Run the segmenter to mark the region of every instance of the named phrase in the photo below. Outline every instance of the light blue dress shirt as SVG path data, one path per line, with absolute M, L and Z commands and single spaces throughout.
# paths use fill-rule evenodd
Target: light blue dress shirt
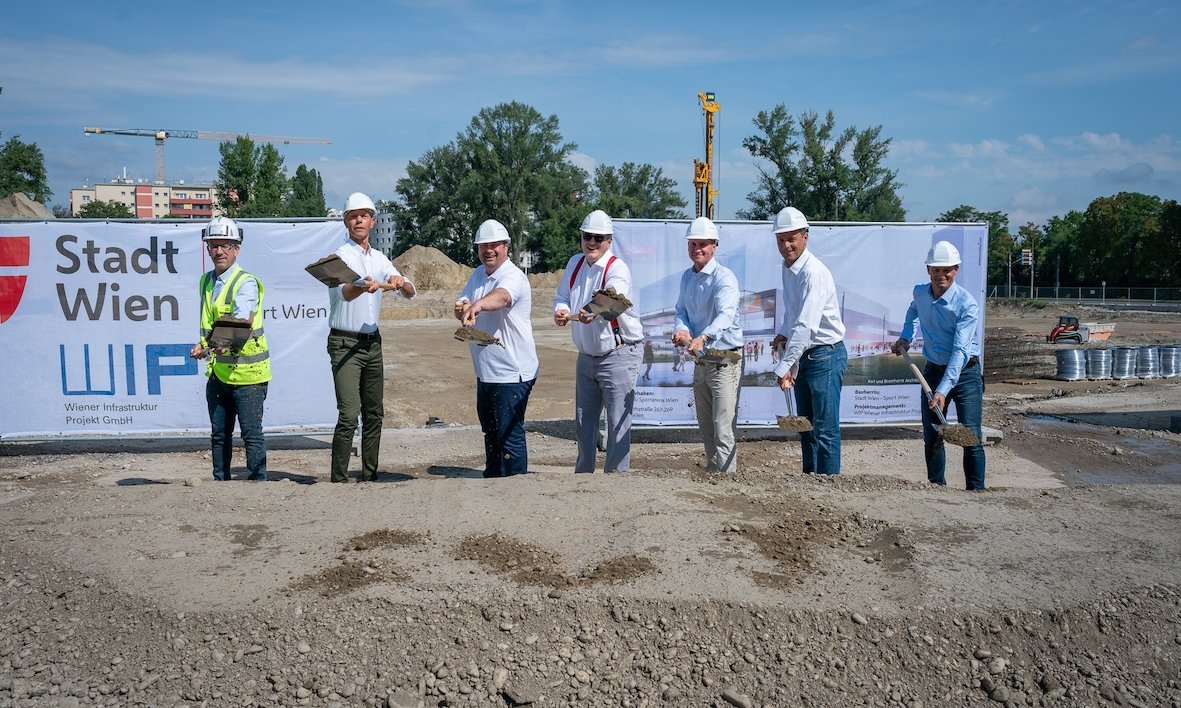
M 933 297 L 930 282 L 916 285 L 913 292 L 913 299 L 907 311 L 900 337 L 910 342 L 913 338 L 916 320 L 921 328 L 924 340 L 923 353 L 927 360 L 947 368 L 941 382 L 935 390 L 946 397 L 957 383 L 964 366 L 970 357 L 979 356 L 981 352 L 980 343 L 977 336 L 979 309 L 975 298 L 965 289 L 953 282 L 946 292 L 937 299 Z
M 708 347 L 723 350 L 741 348 L 744 343 L 739 310 L 741 293 L 737 278 L 731 270 L 719 264 L 716 259 L 712 259 L 698 272 L 691 267 L 682 274 L 676 310 L 675 331 L 688 331 L 693 339 L 704 334 Z

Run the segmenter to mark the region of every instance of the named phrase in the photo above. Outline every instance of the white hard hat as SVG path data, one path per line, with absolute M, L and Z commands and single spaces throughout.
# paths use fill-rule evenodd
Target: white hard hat
M 956 266 L 961 264 L 961 258 L 958 249 L 948 241 L 939 241 L 932 246 L 929 251 L 926 260 L 926 266 L 947 267 Z
M 372 215 L 376 216 L 377 210 L 373 201 L 363 193 L 358 192 L 350 194 L 345 202 L 343 211 L 347 215 L 348 212 L 355 210 L 369 210 Z
M 717 227 L 709 218 L 702 216 L 694 219 L 689 226 L 686 233 L 686 240 L 712 240 L 717 241 L 719 238 L 719 231 Z
M 604 235 L 613 235 L 613 226 L 611 218 L 602 210 L 594 210 L 585 217 L 580 227 L 580 231 L 586 233 Z
M 807 220 L 801 211 L 794 207 L 788 207 L 784 208 L 777 213 L 774 220 L 774 226 L 773 230 L 776 234 L 785 232 L 789 232 L 809 228 Z
M 480 225 L 475 235 L 475 244 L 495 243 L 511 240 L 508 232 L 505 226 L 495 219 L 488 219 Z
M 243 230 L 232 220 L 226 217 L 219 216 L 213 218 L 206 227 L 202 229 L 202 240 L 206 242 L 213 240 L 226 240 L 235 242 L 241 244 L 244 238 Z

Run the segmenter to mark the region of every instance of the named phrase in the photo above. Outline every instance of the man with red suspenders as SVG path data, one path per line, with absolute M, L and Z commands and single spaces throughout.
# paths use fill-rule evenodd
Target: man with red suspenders
M 600 415 L 606 407 L 607 422 L 605 472 L 626 472 L 630 467 L 630 433 L 635 387 L 642 356 L 643 330 L 634 305 L 610 321 L 585 309 L 596 292 L 609 288 L 634 302 L 630 268 L 611 251 L 613 227 L 610 217 L 602 210 L 595 210 L 586 216 L 581 226 L 581 252 L 570 259 L 559 282 L 554 303 L 554 323 L 563 327 L 572 322 L 572 339 L 579 352 L 576 368 L 575 422 L 578 451 L 575 473 L 593 473 L 596 466 L 596 440 Z

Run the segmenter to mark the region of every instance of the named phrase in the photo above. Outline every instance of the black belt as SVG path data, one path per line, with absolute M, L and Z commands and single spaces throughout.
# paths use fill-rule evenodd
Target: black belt
M 964 370 L 971 368 L 975 366 L 979 363 L 979 359 L 977 355 L 970 357 L 962 368 Z M 936 367 L 940 369 L 946 369 L 948 365 L 942 365 L 931 362 L 931 366 Z
M 355 339 L 359 341 L 380 341 L 381 336 L 379 331 L 368 333 L 351 332 L 334 328 L 330 328 L 329 336 L 341 337 Z

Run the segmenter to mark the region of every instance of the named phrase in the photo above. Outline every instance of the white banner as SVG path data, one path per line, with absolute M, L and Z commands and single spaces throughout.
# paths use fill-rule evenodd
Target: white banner
M 984 224 L 941 223 L 937 224 L 855 224 L 811 227 L 808 247 L 833 272 L 845 326 L 849 363 L 841 399 L 841 422 L 848 424 L 917 422 L 922 393 L 902 358 L 889 354 L 889 346 L 898 338 L 914 285 L 929 281 L 923 262 L 932 243 L 945 239 L 958 247 L 964 260 L 956 281 L 976 297 L 981 313 L 978 334 L 982 341 L 988 229 Z M 692 391 L 693 361 L 682 362 L 670 342 L 681 273 L 690 266 L 685 240 L 686 222 L 616 220 L 613 249 L 630 265 L 646 339 L 654 345 L 655 364 L 641 367 L 633 420 L 642 425 L 696 425 Z M 743 292 L 741 313 L 746 349 L 738 418 L 742 425 L 774 425 L 776 415 L 787 415 L 786 399 L 775 383 L 770 343 L 782 321 L 781 260 L 770 225 L 765 222 L 720 222 L 717 260 L 735 272 Z
M 0 224 L 0 365 L 5 373 L 0 438 L 207 432 L 209 426 L 204 395 L 204 364 L 187 357 L 198 331 L 197 280 L 210 266 L 200 240 L 201 222 L 104 223 L 65 221 Z M 983 313 L 987 231 L 980 223 L 813 226 L 808 246 L 832 270 L 841 301 L 850 360 L 842 397 L 843 423 L 891 423 L 917 420 L 921 393 L 902 360 L 885 351 L 898 335 L 914 284 L 927 281 L 923 260 L 932 242 L 949 239 L 965 259 L 956 281 L 978 298 Z M 238 262 L 264 282 L 264 322 L 273 361 L 265 418 L 266 430 L 324 429 L 334 425 L 336 413 L 327 353 L 327 292 L 302 268 L 335 248 L 346 235 L 340 221 L 288 223 L 244 222 L 246 237 Z M 670 341 L 681 272 L 690 265 L 684 242 L 685 222 L 615 221 L 615 249 L 631 266 L 646 336 L 655 347 L 655 362 L 637 388 L 635 422 L 648 425 L 696 425 L 692 402 L 692 361 L 679 365 Z M 722 221 L 717 259 L 735 272 L 743 289 L 742 322 L 748 348 L 738 421 L 745 425 L 771 424 L 787 410 L 783 395 L 774 384 L 770 343 L 782 318 L 780 259 L 768 223 Z
M 0 223 L 0 366 L 4 372 L 3 405 L 0 409 L 0 438 L 208 432 L 209 422 L 204 393 L 206 364 L 187 357 L 199 331 L 198 278 L 212 267 L 199 238 L 204 222 L 108 223 L 65 220 L 35 223 Z M 333 251 L 346 235 L 341 221 L 288 223 L 242 222 L 246 237 L 237 262 L 263 282 L 264 325 L 271 353 L 272 374 L 264 420 L 267 430 L 323 428 L 335 425 L 336 410 L 326 346 L 328 302 L 327 289 L 304 271 L 306 265 Z

